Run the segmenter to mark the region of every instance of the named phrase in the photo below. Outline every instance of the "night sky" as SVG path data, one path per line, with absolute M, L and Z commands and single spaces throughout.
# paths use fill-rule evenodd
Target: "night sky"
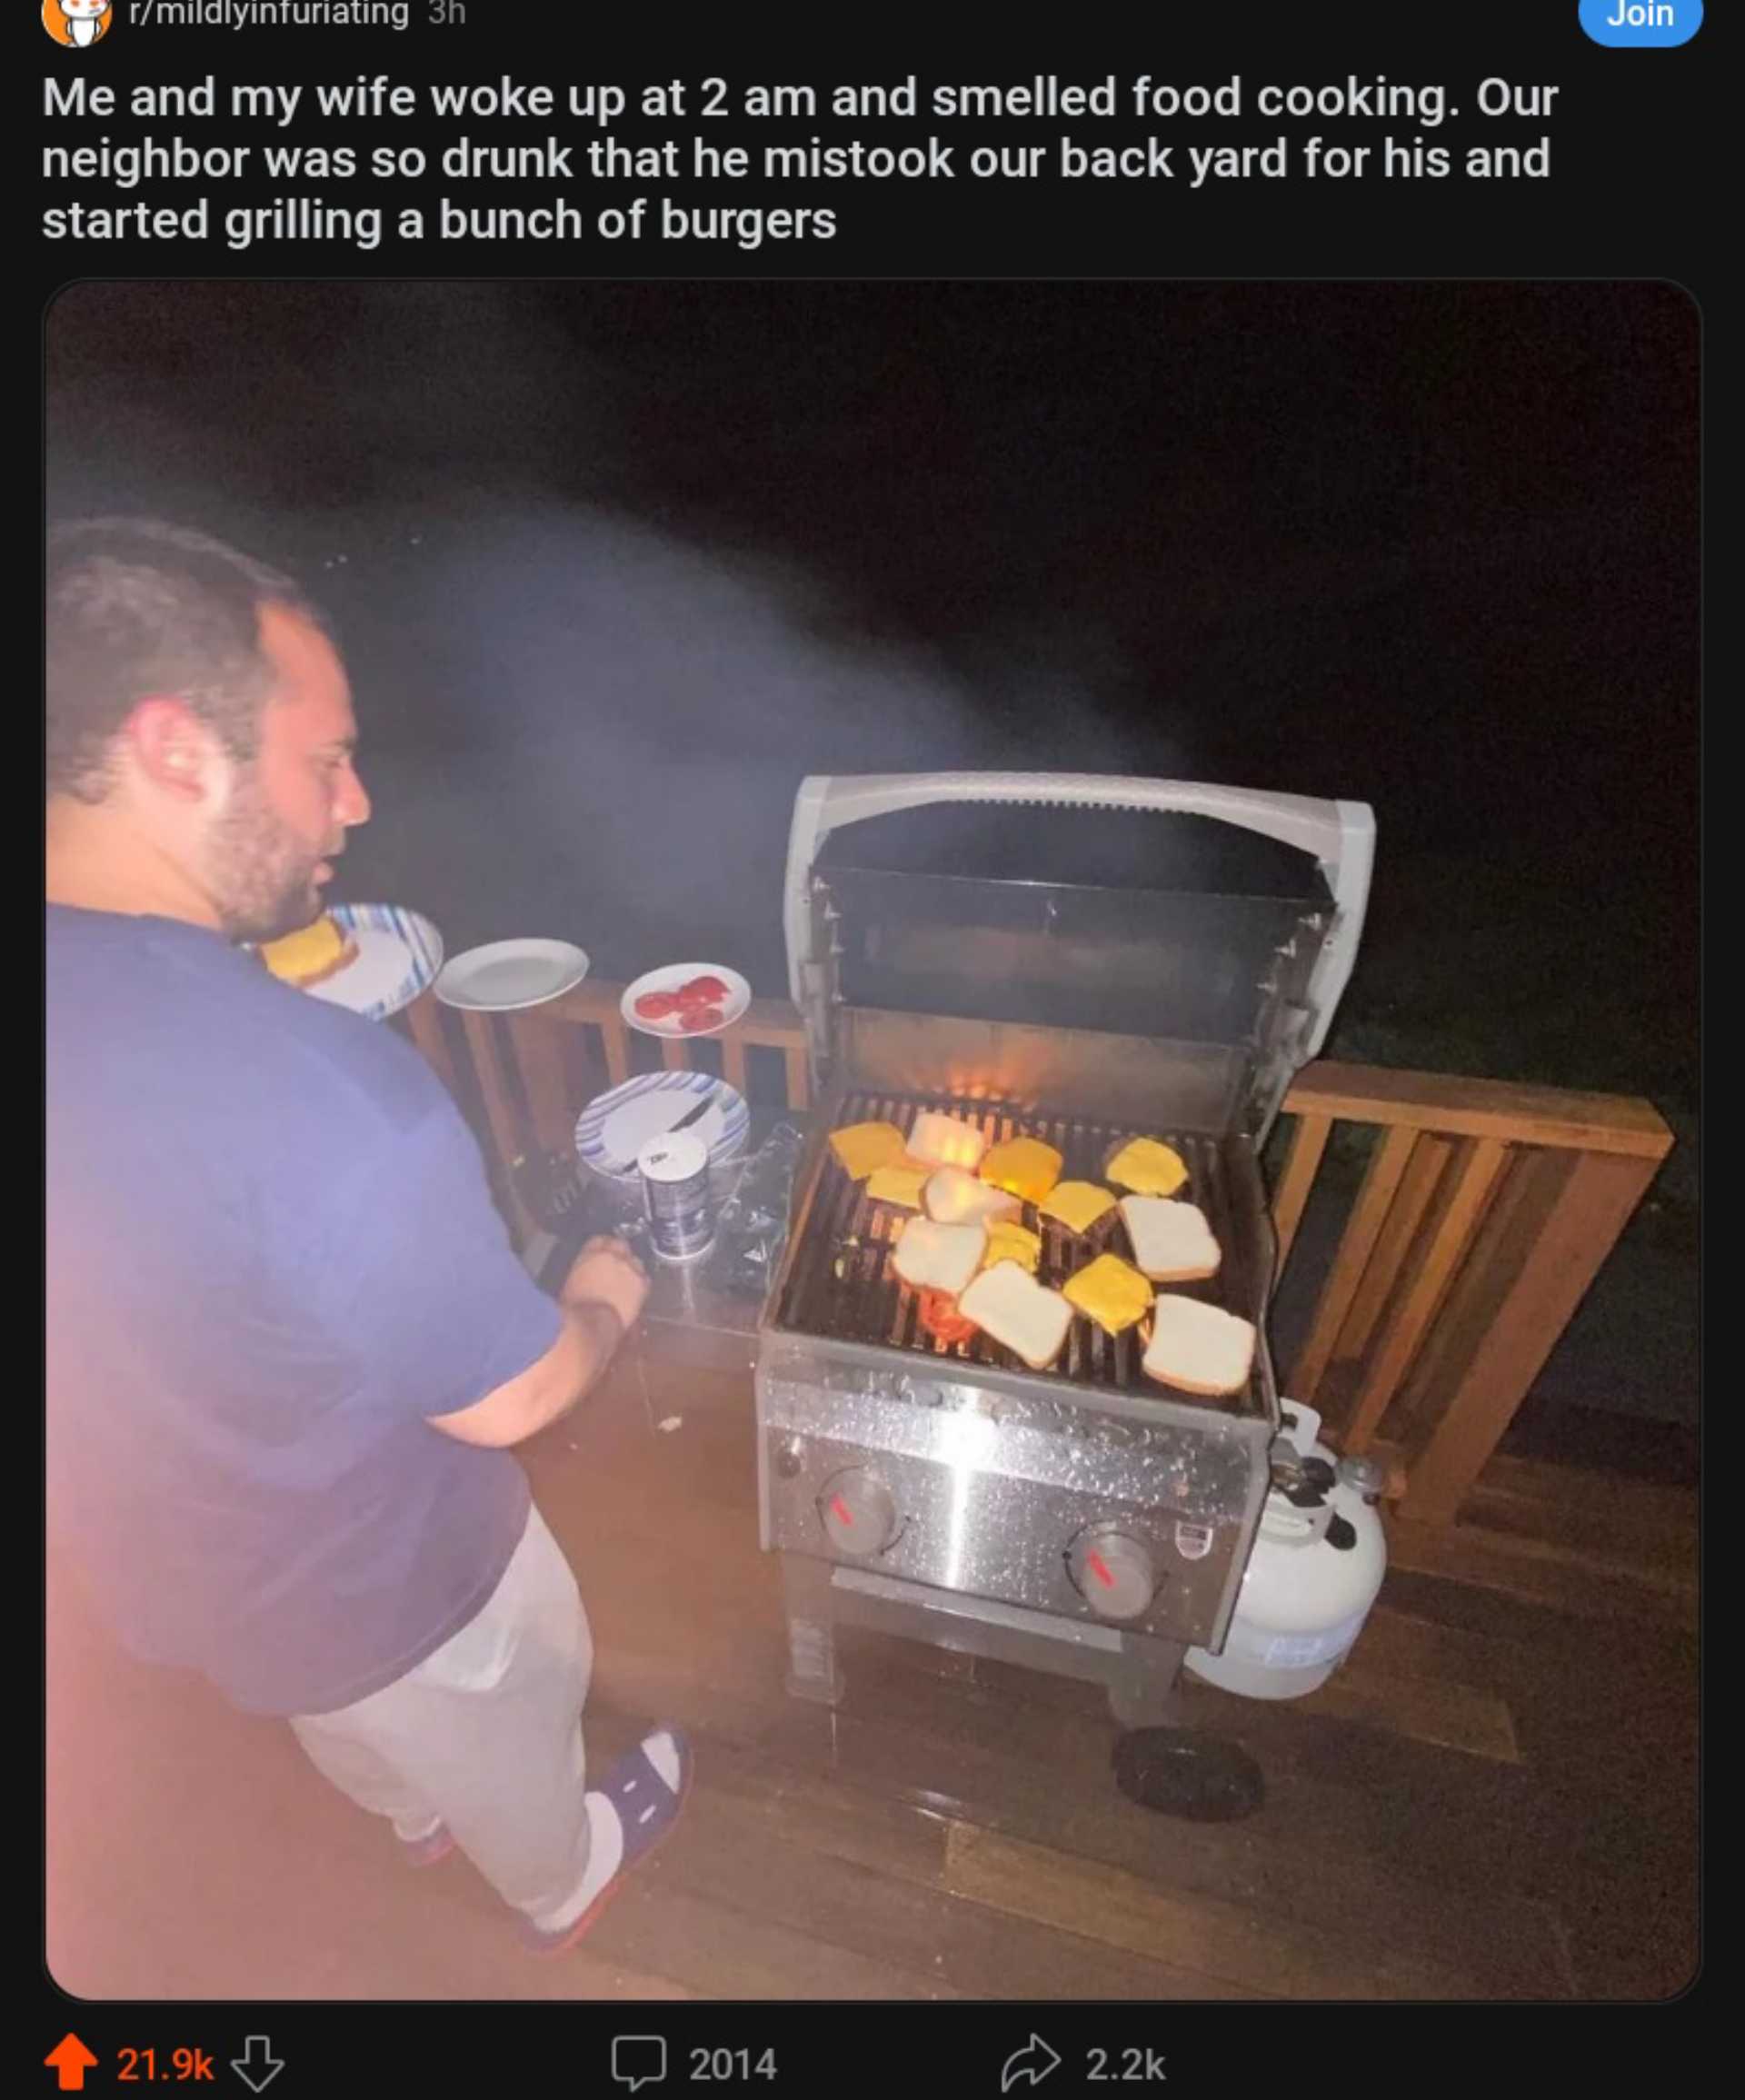
M 579 937 L 613 974 L 709 948 L 778 990 L 775 873 L 800 774 L 956 764 L 1171 773 L 1371 801 L 1381 830 L 1371 930 L 1334 1047 L 1352 1056 L 1635 1091 L 1695 1106 L 1699 320 L 1666 285 L 829 284 L 336 284 L 84 285 L 60 299 L 48 326 L 50 509 L 161 510 L 301 565 L 343 625 L 379 811 L 353 851 L 343 889 L 426 908 L 456 945 L 524 931 Z M 724 823 L 708 866 L 649 848 L 652 819 L 693 841 L 713 810 Z M 466 782 L 491 806 L 500 851 L 461 804 Z M 553 767 L 574 771 L 559 809 Z

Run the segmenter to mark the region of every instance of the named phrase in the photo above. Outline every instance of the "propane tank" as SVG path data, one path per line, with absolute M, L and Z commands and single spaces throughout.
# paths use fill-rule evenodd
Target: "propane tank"
M 1381 1588 L 1386 1568 L 1386 1543 L 1378 1508 L 1383 1477 L 1377 1462 L 1358 1457 L 1341 1460 L 1319 1440 L 1321 1417 L 1316 1410 L 1285 1400 L 1281 1408 L 1284 1427 L 1271 1447 L 1271 1480 L 1228 1634 L 1220 1652 L 1190 1647 L 1183 1667 L 1198 1677 L 1233 1693 L 1266 1700 L 1301 1697 L 1325 1683 L 1355 1643 Z

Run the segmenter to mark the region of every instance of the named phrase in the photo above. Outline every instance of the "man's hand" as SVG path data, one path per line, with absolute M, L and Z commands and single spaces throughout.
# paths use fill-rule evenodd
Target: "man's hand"
M 627 1243 L 617 1238 L 603 1236 L 591 1239 L 581 1249 L 558 1295 L 564 1305 L 605 1304 L 617 1317 L 626 1334 L 639 1317 L 650 1290 L 650 1278 Z

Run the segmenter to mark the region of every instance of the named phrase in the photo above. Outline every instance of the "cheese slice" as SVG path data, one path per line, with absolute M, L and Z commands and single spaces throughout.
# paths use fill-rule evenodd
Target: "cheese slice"
M 942 1222 L 962 1222 L 1015 1215 L 1022 1209 L 1018 1196 L 990 1185 L 961 1167 L 949 1166 L 936 1169 L 926 1183 L 922 1199 L 929 1217 Z
M 258 953 L 271 973 L 295 987 L 305 988 L 322 982 L 355 959 L 358 952 L 356 942 L 346 936 L 331 914 L 323 914 L 311 925 L 261 946 Z
M 974 1276 L 981 1266 L 986 1248 L 986 1231 L 980 1223 L 944 1224 L 918 1216 L 905 1222 L 892 1249 L 892 1266 L 902 1280 L 915 1289 L 934 1289 L 956 1298 Z
M 1104 1253 L 1072 1276 L 1062 1288 L 1064 1297 L 1110 1335 L 1118 1334 L 1137 1323 L 1152 1307 L 1154 1294 L 1149 1282 L 1136 1269 L 1117 1256 Z
M 1037 1206 L 1040 1216 L 1056 1219 L 1075 1231 L 1083 1233 L 1115 1207 L 1116 1199 L 1109 1189 L 1082 1181 L 1066 1181 L 1057 1185 L 1045 1200 Z
M 900 1129 L 887 1121 L 870 1121 L 843 1128 L 831 1133 L 830 1144 L 839 1162 L 853 1180 L 864 1180 L 875 1169 L 895 1163 L 905 1152 L 905 1139 Z
M 1241 1391 L 1249 1378 L 1257 1337 L 1253 1324 L 1215 1307 L 1178 1294 L 1160 1293 L 1155 1301 L 1152 1338 L 1141 1363 L 1145 1374 L 1160 1382 L 1192 1394 L 1217 1398 Z
M 1122 1147 L 1106 1167 L 1107 1179 L 1135 1193 L 1159 1197 L 1171 1197 L 1189 1182 L 1189 1170 L 1179 1154 L 1171 1147 L 1155 1139 L 1137 1138 Z
M 964 1120 L 937 1111 L 924 1110 L 917 1114 L 912 1130 L 906 1142 L 911 1156 L 937 1167 L 956 1166 L 972 1172 L 977 1168 L 989 1144 L 987 1133 Z
M 1062 1153 L 1050 1145 L 1032 1138 L 1020 1137 L 994 1144 L 982 1158 L 980 1168 L 981 1179 L 1032 1204 L 1040 1204 L 1058 1182 L 1063 1163 Z
M 922 1208 L 924 1188 L 929 1177 L 929 1169 L 899 1164 L 875 1168 L 866 1181 L 865 1194 L 869 1200 L 889 1203 L 918 1211 Z
M 1001 1260 L 1013 1261 L 1032 1275 L 1039 1268 L 1042 1249 L 1040 1236 L 1011 1219 L 992 1219 L 987 1223 L 988 1246 L 983 1266 L 987 1269 Z

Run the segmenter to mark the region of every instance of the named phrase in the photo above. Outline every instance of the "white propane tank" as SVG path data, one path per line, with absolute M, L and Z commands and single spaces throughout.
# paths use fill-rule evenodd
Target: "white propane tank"
M 1222 1650 L 1188 1649 L 1183 1667 L 1196 1677 L 1236 1694 L 1265 1700 L 1301 1697 L 1325 1683 L 1357 1640 L 1383 1581 L 1387 1547 L 1379 1512 L 1381 1470 L 1372 1460 L 1342 1460 L 1319 1441 L 1319 1412 L 1285 1400 L 1281 1410 L 1286 1426 L 1272 1446 L 1273 1477 Z

